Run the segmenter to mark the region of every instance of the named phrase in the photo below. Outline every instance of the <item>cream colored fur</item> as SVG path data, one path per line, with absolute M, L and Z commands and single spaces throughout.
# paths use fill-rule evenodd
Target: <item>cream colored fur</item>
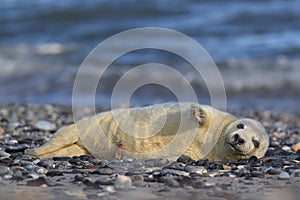
M 25 150 L 25 154 L 35 157 L 72 156 L 86 154 L 90 154 L 98 158 L 127 157 L 138 159 L 147 159 L 157 157 L 165 157 L 173 160 L 182 154 L 186 154 L 197 160 L 203 158 L 208 158 L 211 160 L 235 160 L 248 157 L 255 155 L 262 158 L 266 150 L 268 143 L 268 139 L 264 129 L 258 122 L 254 121 L 244 120 L 248 124 L 246 132 L 253 134 L 254 132 L 261 141 L 261 149 L 252 150 L 248 155 L 240 155 L 229 147 L 227 143 L 230 133 L 237 132 L 242 135 L 242 131 L 235 128 L 237 120 L 235 117 L 225 112 L 222 112 L 211 107 L 190 103 L 167 103 L 145 107 L 125 109 L 119 109 L 101 113 L 93 117 L 81 120 L 77 123 L 60 129 L 53 137 L 50 141 L 38 148 Z M 251 144 L 245 143 L 245 147 L 252 148 Z M 238 119 L 239 123 L 243 122 L 243 119 Z M 255 132 L 250 128 L 255 128 Z

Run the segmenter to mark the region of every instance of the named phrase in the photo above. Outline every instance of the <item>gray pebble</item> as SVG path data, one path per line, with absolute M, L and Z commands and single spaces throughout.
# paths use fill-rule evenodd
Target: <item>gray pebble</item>
M 287 180 L 291 177 L 290 176 L 287 172 L 283 171 L 278 175 L 278 179 L 281 180 Z
M 145 166 L 148 167 L 160 167 L 168 165 L 170 161 L 168 159 L 164 158 L 159 158 L 155 159 L 150 159 L 145 161 Z
M 0 166 L 0 176 L 3 176 L 9 174 L 10 172 L 11 171 L 9 167 L 4 166 Z
M 180 183 L 179 185 L 178 181 L 176 181 L 176 180 L 172 178 L 169 178 L 165 180 L 165 185 L 172 188 L 176 188 L 180 187 Z
M 37 167 L 33 170 L 38 174 L 46 174 L 48 171 L 46 168 L 42 167 Z
M 107 168 L 101 168 L 92 172 L 92 174 L 106 175 L 110 175 L 114 174 L 114 170 L 110 168 L 109 168 L 105 167 Z
M 96 185 L 113 185 L 114 183 L 111 178 L 105 177 L 102 178 L 102 177 L 98 179 L 93 183 Z
M 262 172 L 258 171 L 254 171 L 250 173 L 252 177 L 263 178 L 265 177 L 265 174 Z
M 168 175 L 186 176 L 190 176 L 189 175 L 187 172 L 178 170 L 170 169 L 164 169 L 159 173 L 163 176 L 170 174 Z
M 126 176 L 120 175 L 118 175 L 115 180 L 114 187 L 117 190 L 129 190 L 132 186 L 132 182 L 130 178 Z
M 41 120 L 42 121 L 38 121 L 34 126 L 35 128 L 46 131 L 54 131 L 56 129 L 56 125 L 47 121 Z
M 208 172 L 207 171 L 205 168 L 206 167 L 200 166 L 186 165 L 184 169 L 184 171 L 189 172 L 187 173 L 197 174 L 201 174 L 201 175 Z
M 0 157 L 3 157 L 7 158 L 11 156 L 12 155 L 3 151 L 0 151 Z
M 271 168 L 267 170 L 267 173 L 271 175 L 276 175 L 281 173 L 281 169 Z

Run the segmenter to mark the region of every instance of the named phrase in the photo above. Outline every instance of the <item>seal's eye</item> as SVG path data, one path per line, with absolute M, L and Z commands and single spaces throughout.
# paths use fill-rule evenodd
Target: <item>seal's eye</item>
M 236 127 L 239 129 L 244 129 L 244 124 L 238 124 Z
M 258 148 L 260 144 L 259 141 L 255 140 L 257 139 L 252 139 L 252 141 L 255 147 Z

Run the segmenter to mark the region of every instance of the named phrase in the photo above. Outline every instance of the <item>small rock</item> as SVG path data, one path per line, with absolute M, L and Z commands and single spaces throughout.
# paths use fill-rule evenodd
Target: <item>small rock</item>
M 3 157 L 7 158 L 11 156 L 12 155 L 3 151 L 0 151 L 0 157 Z
M 176 180 L 172 178 L 169 178 L 165 180 L 165 185 L 172 188 L 176 188 L 180 187 L 180 183 L 179 185 L 178 181 L 176 181 Z
M 252 177 L 263 178 L 265 177 L 265 174 L 262 172 L 256 171 L 254 171 L 250 173 Z
M 98 179 L 93 183 L 96 185 L 113 185 L 114 184 L 111 178 L 105 177 L 102 178 L 102 177 Z
M 300 143 L 296 143 L 298 144 L 293 145 L 291 148 L 292 151 L 297 152 L 299 149 L 300 151 Z
M 11 171 L 9 167 L 4 166 L 0 166 L 0 176 L 3 176 L 9 174 L 10 172 Z
M 192 164 L 193 162 L 192 158 L 190 156 L 184 155 L 180 155 L 182 156 L 178 157 L 177 162 L 183 163 L 186 164 Z
M 8 146 L 5 151 L 8 153 L 13 153 L 22 152 L 26 149 L 29 148 L 29 145 L 25 144 L 21 144 L 23 145 L 13 146 Z
M 186 165 L 184 170 L 189 173 L 194 174 L 201 174 L 201 175 L 208 172 L 207 171 L 205 168 L 206 167 L 200 166 Z
M 115 178 L 114 188 L 118 190 L 129 190 L 132 186 L 132 182 L 130 178 L 126 176 L 121 175 L 117 175 L 116 180 Z
M 40 160 L 37 164 L 38 165 L 46 168 L 47 169 L 51 169 L 55 168 L 55 164 L 53 160 L 49 159 L 44 159 Z
M 107 186 L 104 190 L 109 193 L 111 194 L 115 193 L 115 191 L 114 187 L 110 186 Z
M 4 128 L 0 126 L 0 134 L 6 133 L 5 132 Z
M 30 180 L 28 181 L 26 185 L 29 186 L 40 186 L 44 185 L 48 186 L 49 184 L 47 180 L 43 177 L 39 177 L 38 179 Z
M 178 170 L 168 169 L 164 169 L 159 173 L 163 176 L 168 175 L 184 176 L 189 176 L 189 174 L 187 172 Z
M 276 175 L 281 173 L 281 169 L 271 168 L 267 170 L 267 173 L 271 175 Z
M 10 140 L 6 143 L 9 145 L 17 145 L 18 143 L 18 141 L 13 139 L 14 140 Z
M 168 165 L 171 162 L 168 159 L 164 158 L 157 158 L 155 159 L 150 159 L 146 160 L 144 164 L 145 164 L 146 167 L 160 167 Z
M 106 175 L 110 175 L 114 174 L 114 170 L 110 168 L 106 167 L 107 168 L 102 168 L 94 171 L 90 173 L 93 174 Z
M 33 170 L 38 174 L 46 174 L 48 171 L 46 168 L 42 167 L 37 167 Z
M 53 169 L 55 170 L 50 170 L 46 172 L 46 176 L 54 177 L 55 176 L 63 176 L 63 172 L 59 170 L 57 170 Z M 47 170 L 46 168 L 45 170 Z
M 283 171 L 278 175 L 278 179 L 281 180 L 287 180 L 291 177 L 290 176 L 287 172 Z
M 282 150 L 286 151 L 290 151 L 291 149 L 291 148 L 285 145 L 285 146 L 282 147 Z
M 34 128 L 36 128 L 40 130 L 49 131 L 54 131 L 56 129 L 56 125 L 47 121 L 41 120 L 42 121 L 38 121 L 34 126 Z

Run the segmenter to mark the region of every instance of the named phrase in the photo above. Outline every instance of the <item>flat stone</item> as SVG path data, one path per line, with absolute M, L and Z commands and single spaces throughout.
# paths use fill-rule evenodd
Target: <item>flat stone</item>
M 250 173 L 252 177 L 263 178 L 265 177 L 265 174 L 262 172 L 258 171 L 254 171 Z
M 272 169 L 268 169 L 267 172 L 268 174 L 272 175 L 276 175 L 281 173 L 281 169 L 271 168 Z
M 189 173 L 188 173 L 184 171 L 177 170 L 171 169 L 163 169 L 160 173 L 162 176 L 169 175 L 185 176 L 189 176 Z
M 92 172 L 92 174 L 107 175 L 111 175 L 115 173 L 113 169 L 109 168 L 105 167 L 107 168 L 101 168 Z
M 121 175 L 117 175 L 116 180 L 115 178 L 114 188 L 117 190 L 125 190 L 123 191 L 129 190 L 132 186 L 132 182 L 130 178 L 126 176 Z
M 192 164 L 193 161 L 191 157 L 186 155 L 180 155 L 182 156 L 178 157 L 177 162 L 183 163 L 186 164 Z
M 0 151 L 0 157 L 3 157 L 7 158 L 11 156 L 12 155 L 3 151 Z
M 49 131 L 54 131 L 56 129 L 56 125 L 52 123 L 47 121 L 41 120 L 42 121 L 38 121 L 34 126 L 34 128 L 36 128 L 40 130 Z
M 278 175 L 278 179 L 281 180 L 289 180 L 290 178 L 290 176 L 287 172 L 283 171 Z
M 36 187 L 40 186 L 45 185 L 49 186 L 49 182 L 43 177 L 39 177 L 38 179 L 30 180 L 28 181 L 26 185 L 29 186 L 36 186 Z
M 180 183 L 179 185 L 178 181 L 176 181 L 176 180 L 172 178 L 169 178 L 165 180 L 165 185 L 172 188 L 176 188 L 180 187 Z
M 0 166 L 0 176 L 3 176 L 9 174 L 11 171 L 9 167 L 4 166 Z

